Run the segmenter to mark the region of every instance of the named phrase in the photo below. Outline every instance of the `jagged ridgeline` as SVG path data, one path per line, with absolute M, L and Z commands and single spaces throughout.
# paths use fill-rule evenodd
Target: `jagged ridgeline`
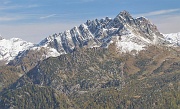
M 119 48 L 119 51 L 124 53 L 133 51 L 138 51 L 143 50 L 145 46 L 157 44 L 166 44 L 167 42 L 164 38 L 162 34 L 158 31 L 157 27 L 153 24 L 147 19 L 143 17 L 138 18 L 134 18 L 126 11 L 122 11 L 124 12 L 121 12 L 113 19 L 107 17 L 103 19 L 88 20 L 84 23 L 69 30 L 60 33 L 54 34 L 48 37 L 43 40 L 38 44 L 33 46 L 33 45 L 28 43 L 24 41 L 14 40 L 16 41 L 11 44 L 17 43 L 17 46 L 21 45 L 18 47 L 23 49 L 11 50 L 2 50 L 5 52 L 0 53 L 0 58 L 2 53 L 2 59 L 0 60 L 8 61 L 8 62 L 14 59 L 18 61 L 19 60 L 25 56 L 28 55 L 29 51 L 41 51 L 41 54 L 42 58 L 38 58 L 42 60 L 48 57 L 54 57 L 58 56 L 62 54 L 71 53 L 75 47 L 90 47 L 88 48 L 97 47 L 108 47 L 109 43 L 116 42 L 117 48 Z M 5 39 L 1 40 L 4 44 Z M 15 49 L 17 47 L 11 46 Z M 20 51 L 22 52 L 18 52 L 18 50 Z
M 164 40 L 162 36 L 154 25 L 144 18 L 143 17 L 135 19 L 127 12 L 123 11 L 113 19 L 107 18 L 99 20 L 88 21 L 81 25 L 63 33 L 53 35 L 45 39 L 38 45 L 19 54 L 14 60 L 10 62 L 8 66 L 0 66 L 0 85 L 1 89 L 0 96 L 0 109 L 52 109 L 133 109 L 176 109 L 180 108 L 180 51 L 178 47 L 167 46 L 168 42 Z M 9 73 L 12 76 L 8 76 Z

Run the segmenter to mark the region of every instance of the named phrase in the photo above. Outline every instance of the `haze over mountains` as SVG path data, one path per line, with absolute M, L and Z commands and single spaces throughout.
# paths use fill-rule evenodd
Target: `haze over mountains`
M 38 44 L 34 44 L 15 38 L 8 40 L 0 38 L 0 57 L 1 66 L 0 67 L 0 109 L 41 109 L 39 108 L 48 109 L 99 109 L 147 109 L 151 108 L 156 109 L 163 109 L 168 108 L 176 109 L 180 108 L 180 92 L 179 88 L 180 84 L 180 55 L 179 41 L 180 35 L 179 33 L 161 34 L 158 30 L 156 26 L 144 17 L 134 18 L 126 11 L 122 11 L 113 19 L 107 17 L 102 19 L 88 20 L 79 26 L 63 32 L 54 34 L 44 39 Z

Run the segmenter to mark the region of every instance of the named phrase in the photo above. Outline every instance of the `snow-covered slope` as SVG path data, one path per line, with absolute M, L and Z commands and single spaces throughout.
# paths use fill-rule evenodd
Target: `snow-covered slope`
M 16 38 L 12 38 L 8 40 L 1 37 L 0 38 L 0 61 L 2 61 L 9 62 L 9 61 L 14 59 L 19 53 L 30 48 L 30 47 L 34 46 L 34 44 L 26 41 L 21 40 L 23 39 Z
M 180 46 L 180 32 L 176 33 L 164 34 L 163 34 L 166 41 L 170 43 L 171 46 Z

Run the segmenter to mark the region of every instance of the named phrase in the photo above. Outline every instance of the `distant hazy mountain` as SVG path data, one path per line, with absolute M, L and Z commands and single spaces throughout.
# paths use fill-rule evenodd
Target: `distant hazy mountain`
M 29 49 L 29 48 L 34 46 L 35 45 L 29 42 L 21 40 L 23 39 L 16 38 L 12 38 L 8 40 L 3 38 L 0 36 L 0 61 L 9 62 L 9 61 L 14 59 L 19 53 L 24 51 L 25 50 Z
M 169 45 L 176 46 L 180 46 L 180 32 L 176 33 L 164 34 L 164 36 L 165 40 L 169 42 L 171 44 Z

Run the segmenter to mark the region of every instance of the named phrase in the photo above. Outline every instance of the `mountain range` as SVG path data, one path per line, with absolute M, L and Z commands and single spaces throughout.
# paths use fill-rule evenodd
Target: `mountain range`
M 146 18 L 142 17 L 134 18 L 126 11 L 122 11 L 113 19 L 107 17 L 102 19 L 88 20 L 84 23 L 69 30 L 60 33 L 56 33 L 42 40 L 40 43 L 36 44 L 30 43 L 17 38 L 13 38 L 9 40 L 0 37 L 0 109 L 20 109 L 18 108 L 26 109 L 50 109 L 68 108 L 77 109 L 92 108 L 135 109 L 147 109 L 152 108 L 156 109 L 163 108 L 171 109 L 180 108 L 180 94 L 179 90 L 180 82 L 180 48 L 180 33 L 163 34 L 158 31 L 157 27 Z
M 119 14 L 113 19 L 107 17 L 99 20 L 97 19 L 91 21 L 87 19 L 87 22 L 82 24 L 78 27 L 77 26 L 71 29 L 48 37 L 43 40 L 38 44 L 33 44 L 29 42 L 21 40 L 22 39 L 17 38 L 13 38 L 9 40 L 7 40 L 1 37 L 0 40 L 0 61 L 5 62 L 7 63 L 16 58 L 20 58 L 20 54 L 21 55 L 27 50 L 40 50 L 41 48 L 45 48 L 46 52 L 43 57 L 47 58 L 50 57 L 56 57 L 62 54 L 71 53 L 76 46 L 81 47 L 85 46 L 89 48 L 96 47 L 106 47 L 111 43 L 116 42 L 120 52 L 131 52 L 132 50 L 136 51 L 143 50 L 145 46 L 149 45 L 158 44 L 164 44 L 162 43 L 170 44 L 173 46 L 179 46 L 180 35 L 179 33 L 163 34 L 159 33 L 156 26 L 153 24 L 147 19 L 143 17 L 138 18 L 134 19 L 128 12 L 124 11 Z

